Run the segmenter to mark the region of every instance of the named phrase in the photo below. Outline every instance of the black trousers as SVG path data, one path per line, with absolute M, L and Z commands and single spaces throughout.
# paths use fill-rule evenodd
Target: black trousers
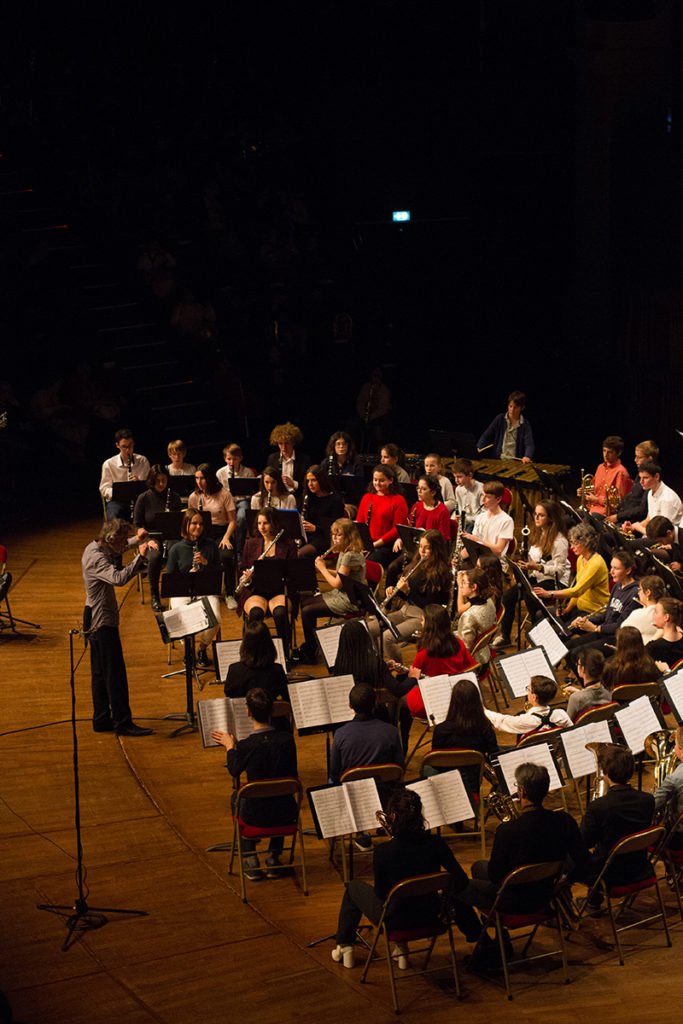
M 113 726 L 116 731 L 132 723 L 126 668 L 118 628 L 109 626 L 102 626 L 93 633 L 90 640 L 91 658 L 91 678 L 93 705 L 93 726 L 96 731 L 105 731 Z

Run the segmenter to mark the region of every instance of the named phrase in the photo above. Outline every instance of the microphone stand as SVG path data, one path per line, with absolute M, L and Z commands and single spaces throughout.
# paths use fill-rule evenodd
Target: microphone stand
M 147 916 L 147 911 L 106 907 L 90 907 L 87 902 L 87 894 L 84 879 L 85 875 L 81 837 L 80 794 L 78 756 L 78 744 L 76 722 L 75 673 L 78 666 L 74 664 L 74 636 L 83 633 L 86 645 L 78 663 L 79 665 L 85 652 L 90 631 L 71 629 L 69 633 L 70 665 L 71 716 L 73 747 L 73 763 L 77 865 L 76 875 L 78 894 L 72 905 L 37 904 L 37 909 L 53 913 L 66 918 L 67 935 L 61 948 L 65 952 L 79 938 L 81 933 L 103 927 L 108 921 L 106 914 L 123 914 L 139 916 Z

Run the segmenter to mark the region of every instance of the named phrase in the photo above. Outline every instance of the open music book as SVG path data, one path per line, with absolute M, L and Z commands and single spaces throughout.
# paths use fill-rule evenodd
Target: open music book
M 568 649 L 552 627 L 551 622 L 547 619 L 541 619 L 536 625 L 529 629 L 527 635 L 531 643 L 536 647 L 544 647 L 548 658 L 553 667 L 557 666 L 562 659 L 568 654 Z
M 444 722 L 446 718 L 453 688 L 459 680 L 467 679 L 479 687 L 477 675 L 472 671 L 451 675 L 441 675 L 423 678 L 418 680 L 418 684 L 429 722 L 434 725 Z
M 216 675 L 221 682 L 225 682 L 230 665 L 239 661 L 241 639 L 231 641 L 214 641 L 213 647 L 214 651 L 214 663 L 216 667 Z M 276 652 L 276 662 L 282 666 L 283 670 L 287 672 L 283 642 L 280 637 L 272 637 Z
M 406 786 L 406 788 L 415 791 L 420 796 L 427 828 L 431 829 L 475 817 L 474 813 L 459 770 L 456 769 L 434 775 Z
M 659 708 L 655 707 L 648 696 L 644 695 L 631 702 L 614 713 L 623 734 L 624 740 L 634 755 L 644 750 L 644 742 L 648 735 L 666 727 Z
M 586 744 L 590 742 L 598 742 L 613 743 L 614 739 L 611 732 L 608 721 L 604 720 L 569 729 L 561 733 L 559 737 L 563 748 L 563 760 L 569 777 L 575 779 L 594 773 L 596 769 L 596 762 L 595 757 L 591 751 L 586 749 Z
M 169 641 L 193 635 L 206 629 L 215 627 L 218 623 L 208 599 L 203 597 L 196 601 L 164 611 L 162 616 Z
M 665 676 L 662 681 L 662 688 L 673 713 L 678 723 L 683 722 L 683 669 L 679 669 L 674 672 Z
M 316 630 L 316 636 L 328 669 L 333 670 L 336 660 L 339 643 L 339 639 L 344 623 L 322 627 Z
M 197 700 L 197 712 L 202 743 L 204 748 L 219 746 L 217 742 L 210 737 L 211 730 L 217 729 L 230 733 L 239 741 L 251 735 L 253 728 L 253 722 L 247 713 L 246 698 L 224 698 Z
M 349 706 L 349 693 L 354 684 L 354 680 L 351 674 L 340 676 L 319 678 L 288 685 L 289 698 L 296 727 L 299 732 L 321 726 L 337 724 L 349 721 L 354 717 L 354 712 Z
M 549 743 L 538 743 L 519 750 L 515 750 L 499 755 L 499 764 L 508 793 L 512 795 L 516 794 L 515 770 L 520 764 L 529 763 L 543 765 L 547 768 L 550 778 L 550 791 L 560 789 L 564 784 L 554 752 Z
M 314 787 L 307 790 L 318 838 L 326 839 L 374 829 L 380 826 L 375 813 L 382 810 L 376 783 L 372 777 L 335 786 Z
M 514 698 L 526 696 L 528 686 L 532 676 L 539 675 L 555 680 L 554 672 L 544 647 L 535 647 L 525 651 L 499 658 L 497 664 L 504 683 L 510 696 Z

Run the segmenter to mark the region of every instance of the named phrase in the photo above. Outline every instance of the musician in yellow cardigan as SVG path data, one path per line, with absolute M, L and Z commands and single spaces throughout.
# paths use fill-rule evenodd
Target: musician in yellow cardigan
M 577 571 L 574 585 L 562 590 L 546 591 L 539 587 L 534 589 L 534 593 L 541 599 L 551 599 L 555 598 L 568 599 L 568 603 L 564 608 L 562 618 L 565 623 L 570 622 L 579 615 L 591 615 L 609 602 L 609 575 L 607 565 L 598 551 L 598 534 L 589 524 L 581 524 L 572 528 L 569 533 L 570 546 L 577 557 Z

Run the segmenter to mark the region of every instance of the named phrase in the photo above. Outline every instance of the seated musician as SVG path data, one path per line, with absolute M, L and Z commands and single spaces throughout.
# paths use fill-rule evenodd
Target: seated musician
M 375 924 L 379 922 L 384 902 L 390 890 L 404 879 L 445 869 L 451 876 L 451 892 L 457 893 L 465 888 L 468 879 L 444 839 L 426 830 L 420 796 L 412 790 L 402 789 L 391 795 L 386 806 L 387 828 L 392 839 L 375 847 L 373 864 L 374 874 L 374 886 L 354 878 L 345 889 L 339 913 L 335 947 L 332 951 L 332 959 L 347 968 L 354 968 L 354 944 L 359 924 L 363 915 Z M 395 927 L 413 929 L 433 923 L 440 915 L 440 903 L 435 894 L 400 902 L 400 920 L 391 923 Z M 401 970 L 409 966 L 406 945 L 398 944 L 393 953 Z
M 498 414 L 477 441 L 477 449 L 484 457 L 494 459 L 508 459 L 517 458 L 526 464 L 533 459 L 535 448 L 530 422 L 522 415 L 526 405 L 526 395 L 520 391 L 513 391 L 507 398 L 507 412 Z
M 247 623 L 240 647 L 239 661 L 230 664 L 224 683 L 224 691 L 227 698 L 245 697 L 248 691 L 256 687 L 265 690 L 274 701 L 279 698 L 288 702 L 287 677 L 283 668 L 276 660 L 277 652 L 267 625 L 261 620 Z
M 268 465 L 279 469 L 285 486 L 289 492 L 295 495 L 298 505 L 304 489 L 304 484 L 306 472 L 311 463 L 310 458 L 301 452 L 296 452 L 296 448 L 303 440 L 303 434 L 299 428 L 290 422 L 274 426 L 270 436 L 270 444 L 277 447 L 280 451 L 271 454 L 268 460 Z
M 529 710 L 517 715 L 505 714 L 485 709 L 486 716 L 497 731 L 519 736 L 545 728 L 558 727 L 570 727 L 573 723 L 566 711 L 558 707 L 550 708 L 550 702 L 555 698 L 557 691 L 557 681 L 543 676 L 532 676 L 527 691 L 527 701 Z
M 594 475 L 594 490 L 585 494 L 584 499 L 591 513 L 606 516 L 608 511 L 606 506 L 607 494 L 607 488 L 615 488 L 619 495 L 619 499 L 623 499 L 631 489 L 631 482 L 628 472 L 621 462 L 621 455 L 623 451 L 624 443 L 623 439 L 616 435 L 610 435 L 604 439 L 602 445 L 603 461 L 597 468 Z M 580 489 L 577 493 L 582 494 Z
M 683 602 L 669 596 L 664 596 L 655 605 L 654 624 L 661 634 L 647 644 L 646 651 L 654 660 L 662 672 L 666 672 L 683 659 Z
M 243 449 L 235 443 L 229 443 L 223 449 L 223 455 L 226 465 L 220 468 L 216 474 L 217 478 L 223 486 L 229 489 L 235 502 L 237 517 L 237 524 L 235 534 L 236 549 L 239 557 L 243 549 L 247 531 L 247 511 L 250 507 L 250 494 L 241 498 L 239 484 L 234 484 L 235 480 L 245 479 L 252 480 L 256 478 L 255 470 L 243 465 Z
M 178 495 L 169 488 L 166 468 L 160 465 L 156 465 L 151 468 L 148 480 L 148 490 L 137 497 L 134 509 L 133 522 L 136 527 L 141 527 L 148 532 L 153 530 L 156 514 L 168 511 L 181 511 L 181 501 Z M 154 612 L 160 612 L 162 608 L 159 591 L 159 584 L 164 555 L 163 544 L 149 551 L 147 567 L 151 598 L 151 607 Z
M 598 552 L 598 535 L 591 525 L 582 523 L 572 528 L 569 533 L 569 540 L 573 551 L 577 558 L 577 569 L 575 584 L 563 590 L 558 589 L 546 590 L 541 587 L 534 587 L 534 594 L 541 599 L 563 598 L 568 602 L 563 611 L 563 620 L 568 623 L 581 614 L 588 615 L 595 613 L 609 602 L 608 568 L 604 560 Z
M 115 436 L 115 446 L 118 450 L 117 455 L 105 460 L 102 466 L 99 490 L 106 503 L 106 516 L 108 520 L 116 518 L 130 519 L 130 504 L 112 500 L 112 483 L 140 480 L 147 481 L 150 471 L 150 463 L 144 455 L 134 455 L 135 443 L 133 433 L 129 428 L 123 428 L 116 431 Z
M 654 617 L 657 602 L 666 594 L 666 588 L 664 582 L 659 576 L 647 575 L 639 581 L 638 601 L 640 606 L 631 612 L 622 622 L 622 627 L 635 627 L 640 633 L 645 645 L 659 633 L 654 623 Z
M 472 462 L 465 458 L 458 458 L 453 465 L 453 471 L 456 485 L 455 492 L 456 510 L 459 516 L 464 510 L 473 519 L 478 514 L 482 507 L 483 484 L 479 481 L 474 479 L 474 472 Z
M 317 557 L 330 547 L 330 529 L 334 521 L 344 515 L 344 503 L 341 495 L 334 491 L 324 465 L 314 465 L 308 468 L 306 476 L 306 489 L 303 497 L 301 513 L 307 542 L 299 549 L 299 557 Z
M 661 467 L 654 462 L 646 461 L 639 466 L 639 476 L 641 485 L 647 493 L 647 518 L 639 522 L 624 522 L 624 529 L 641 534 L 645 534 L 648 522 L 656 516 L 663 516 L 669 519 L 675 529 L 680 525 L 683 514 L 683 504 L 679 496 L 661 480 Z
M 419 478 L 417 486 L 417 500 L 410 510 L 409 519 L 410 526 L 419 529 L 432 531 L 437 530 L 442 534 L 446 542 L 450 547 L 451 535 L 451 520 L 447 509 L 441 498 L 440 484 L 435 476 L 424 475 Z M 399 536 L 393 546 L 394 553 L 399 553 L 399 557 L 393 560 L 387 569 L 386 576 L 386 587 L 394 587 L 404 567 L 403 542 Z
M 646 536 L 653 555 L 676 573 L 680 573 L 683 562 L 683 549 L 677 539 L 676 531 L 670 520 L 664 516 L 658 515 L 648 521 L 646 529 Z
M 256 523 L 257 535 L 247 539 L 244 547 L 237 608 L 238 615 L 244 614 L 248 622 L 262 621 L 268 613 L 272 614 L 278 636 L 282 639 L 286 652 L 289 652 L 289 614 L 293 608 L 291 600 L 287 603 L 279 584 L 275 593 L 257 588 L 258 584 L 253 579 L 254 573 L 253 568 L 257 560 L 265 559 L 297 559 L 297 551 L 294 540 L 281 538 L 274 544 L 278 531 L 276 526 L 272 508 L 263 508 L 258 514 Z
M 472 533 L 463 532 L 463 538 L 474 540 L 487 547 L 500 559 L 502 567 L 506 569 L 505 555 L 514 536 L 514 520 L 502 510 L 501 503 L 505 489 L 502 483 L 498 481 L 489 481 L 484 484 L 482 496 L 483 511 L 477 515 Z M 466 549 L 462 550 L 463 559 L 468 557 Z
M 321 463 L 329 476 L 363 476 L 363 465 L 358 457 L 355 444 L 351 435 L 344 431 L 337 431 L 329 438 L 325 451 L 325 455 Z
M 173 545 L 169 553 L 167 567 L 168 573 L 194 573 L 203 571 L 206 567 L 220 570 L 222 565 L 218 544 L 209 537 L 204 535 L 204 518 L 196 509 L 187 509 L 184 515 L 181 527 L 181 540 Z M 209 596 L 209 601 L 218 622 L 217 626 L 203 631 L 195 636 L 199 647 L 196 663 L 201 667 L 209 667 L 208 648 L 218 632 L 221 620 L 220 607 L 220 594 Z M 171 608 L 180 606 L 190 603 L 190 597 L 173 597 L 170 602 Z
M 381 457 L 380 461 L 382 465 L 391 467 L 395 473 L 395 477 L 398 483 L 407 483 L 411 480 L 408 473 L 400 463 L 400 459 L 404 456 L 402 450 L 396 445 L 392 443 L 386 443 L 381 449 Z
M 477 664 L 462 639 L 453 634 L 448 613 L 441 605 L 431 604 L 426 606 L 423 617 L 422 634 L 418 642 L 417 652 L 409 671 L 409 677 L 417 681 L 422 676 L 431 677 L 445 674 L 454 675 L 475 669 Z M 413 716 L 425 717 L 426 712 L 419 686 L 415 685 L 406 695 L 406 703 Z
M 187 448 L 183 441 L 179 439 L 170 442 L 167 447 L 167 453 L 170 459 L 170 462 L 167 467 L 169 476 L 194 476 L 197 467 L 185 461 L 187 453 Z
M 296 506 L 296 499 L 287 489 L 282 481 L 280 470 L 275 466 L 266 466 L 261 475 L 261 488 L 251 497 L 251 505 L 252 509 L 263 508 L 282 508 L 295 510 Z
M 490 758 L 498 753 L 498 747 L 495 731 L 485 715 L 480 692 L 478 686 L 466 679 L 460 679 L 452 689 L 450 702 L 445 720 L 435 726 L 432 736 L 432 750 L 466 749 L 475 750 Z M 478 783 L 479 771 L 478 767 L 463 767 L 461 771 L 463 782 L 470 796 L 478 792 Z
M 208 463 L 201 463 L 195 473 L 196 488 L 188 497 L 188 509 L 211 512 L 210 536 L 217 541 L 224 570 L 224 575 L 227 607 L 231 609 L 237 608 L 234 596 L 236 559 L 233 538 L 236 527 L 236 515 L 235 504 L 229 489 L 223 487 L 218 480 L 213 466 Z
M 528 573 L 530 580 L 539 587 L 546 589 L 560 585 L 565 586 L 569 583 L 571 569 L 568 557 L 568 541 L 561 507 L 555 502 L 546 501 L 537 503 L 534 512 L 534 524 L 529 538 L 530 544 L 527 561 L 518 561 L 519 566 Z M 511 639 L 511 630 L 514 620 L 515 610 L 519 596 L 519 586 L 515 583 L 503 596 L 503 603 L 505 610 L 501 623 L 501 635 L 492 643 L 495 648 L 509 646 Z
M 255 688 L 248 691 L 246 696 L 247 712 L 254 722 L 254 731 L 250 736 L 238 742 L 229 733 L 212 729 L 212 738 L 227 749 L 227 769 L 236 780 L 246 772 L 247 782 L 297 777 L 297 754 L 295 742 L 291 732 L 274 729 L 271 720 L 273 698 L 262 689 Z M 244 823 L 257 827 L 293 824 L 296 820 L 296 803 L 293 796 L 287 795 L 244 802 L 240 812 Z M 242 852 L 246 857 L 244 864 L 246 877 L 253 882 L 264 878 L 256 852 L 257 840 L 240 838 Z M 284 842 L 284 837 L 272 837 L 269 842 L 269 851 L 266 863 L 266 877 L 279 877 L 278 871 L 269 873 L 268 869 L 279 865 Z M 237 794 L 235 789 L 232 799 L 234 811 Z
M 610 574 L 614 584 L 609 596 L 609 600 L 605 609 L 587 616 L 577 616 L 571 623 L 573 634 L 565 643 L 570 652 L 568 659 L 573 667 L 576 663 L 576 650 L 588 646 L 594 647 L 604 650 L 606 645 L 613 640 L 623 622 L 638 606 L 639 585 L 633 577 L 636 566 L 635 556 L 628 550 L 616 550 L 611 559 Z
M 657 682 L 661 673 L 650 652 L 646 650 L 640 633 L 633 627 L 622 626 L 616 633 L 616 651 L 606 662 L 601 676 L 606 689 L 612 692 L 620 685 L 639 685 Z
M 366 561 L 362 551 L 362 542 L 354 523 L 349 519 L 341 518 L 333 522 L 330 531 L 332 551 L 337 557 L 335 570 L 329 570 L 323 557 L 317 556 L 315 563 L 316 568 L 331 588 L 321 595 L 303 598 L 301 616 L 305 643 L 294 652 L 295 659 L 308 665 L 317 663 L 318 657 L 315 633 L 318 618 L 346 614 L 358 611 L 353 584 L 366 585 Z
M 355 522 L 367 522 L 374 547 L 370 553 L 372 559 L 386 567 L 391 560 L 393 545 L 398 536 L 396 524 L 408 524 L 408 508 L 405 499 L 398 491 L 394 468 L 387 464 L 380 464 L 374 468 L 371 484 L 361 500 Z
M 646 461 L 652 461 L 656 462 L 659 456 L 659 449 L 654 441 L 646 440 L 635 446 L 634 460 L 636 465 L 636 476 L 631 482 L 631 489 L 621 498 L 616 512 L 607 518 L 607 522 L 622 524 L 627 521 L 640 521 L 645 519 L 647 515 L 647 495 L 641 485 L 638 473 L 640 466 Z
M 577 662 L 577 670 L 581 685 L 566 685 L 563 690 L 569 697 L 567 708 L 567 713 L 574 723 L 582 712 L 598 705 L 610 702 L 612 693 L 603 686 L 602 678 L 605 662 L 605 657 L 601 651 L 595 649 L 579 650 Z
M 457 621 L 457 635 L 468 651 L 473 651 L 480 637 L 492 628 L 496 620 L 496 610 L 493 597 L 489 588 L 488 576 L 484 569 L 474 568 L 459 572 L 457 579 L 459 600 L 466 604 Z M 476 656 L 478 665 L 487 665 L 491 659 L 490 644 L 486 643 L 477 650 Z
M 683 811 L 683 763 L 679 763 L 675 770 L 666 776 L 659 787 L 654 791 L 655 807 L 656 812 L 670 811 L 671 816 L 670 820 L 674 821 Z M 674 733 L 675 741 L 674 751 L 679 762 L 683 762 L 683 726 L 678 726 Z M 670 845 L 672 849 L 683 850 L 683 826 L 677 830 L 672 839 Z
M 631 834 L 648 828 L 652 821 L 655 804 L 652 794 L 634 789 L 629 783 L 634 771 L 634 759 L 630 748 L 605 742 L 598 751 L 598 762 L 603 772 L 609 788 L 605 795 L 589 803 L 580 826 L 582 837 L 588 847 L 593 848 L 588 869 L 581 879 L 589 884 L 596 879 L 612 847 L 621 839 Z M 616 860 L 611 875 L 606 880 L 609 885 L 626 885 L 649 877 L 653 874 L 648 852 L 644 851 L 623 856 Z M 589 905 L 595 910 L 599 909 L 603 899 L 602 893 L 597 892 Z
M 437 453 L 428 453 L 424 459 L 424 473 L 437 478 L 441 489 L 441 497 L 450 515 L 456 508 L 456 501 L 454 487 L 448 476 L 444 473 L 442 459 Z

